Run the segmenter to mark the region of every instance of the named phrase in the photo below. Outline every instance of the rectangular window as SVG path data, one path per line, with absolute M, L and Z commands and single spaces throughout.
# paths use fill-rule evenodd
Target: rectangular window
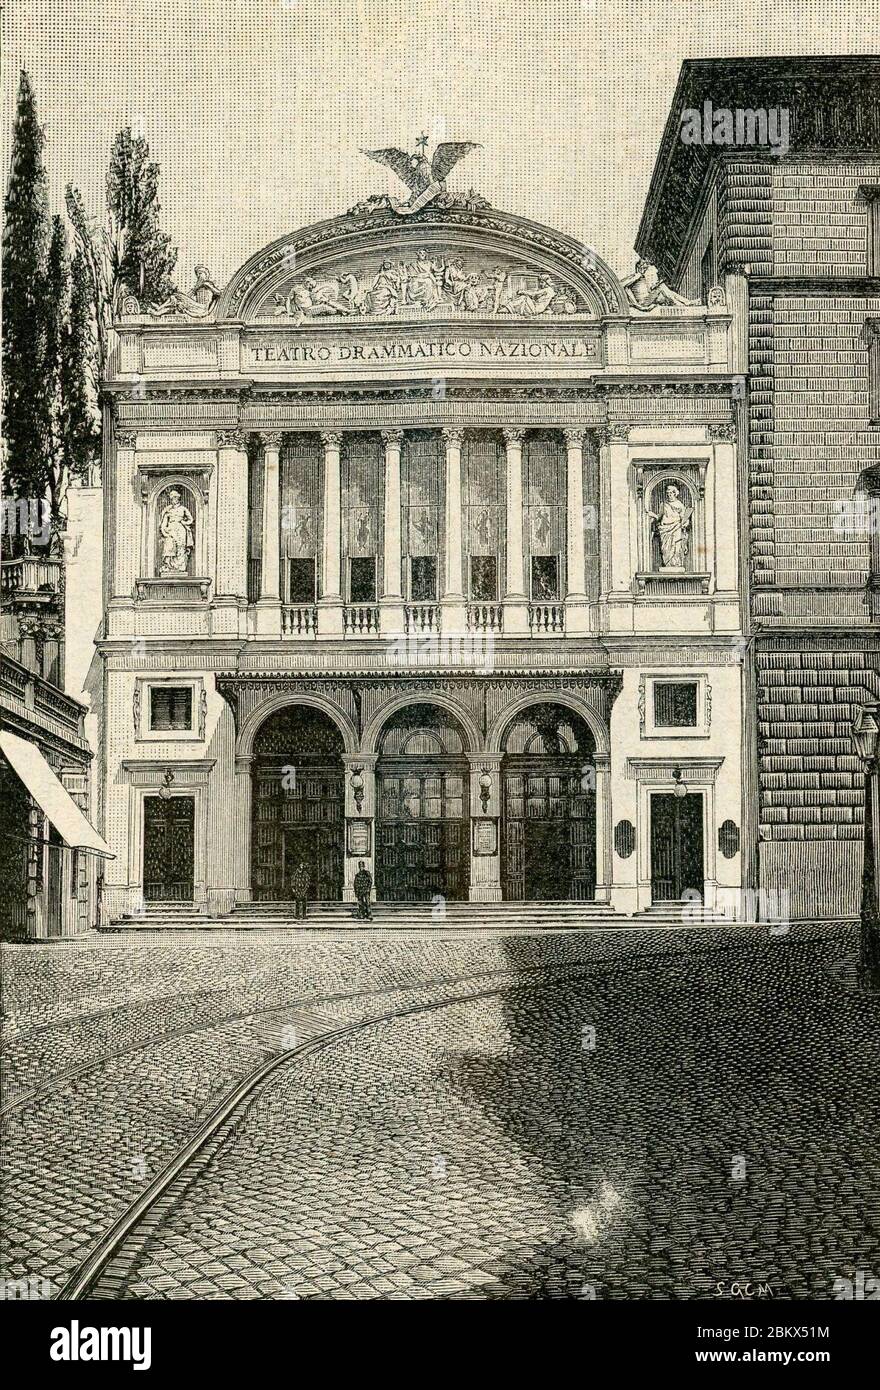
M 554 601 L 559 600 L 559 557 L 555 555 L 533 555 L 531 559 L 531 597 L 535 602 Z
M 313 558 L 294 558 L 288 559 L 289 591 L 289 603 L 296 605 L 304 605 L 314 603 L 316 594 L 316 583 L 315 562 Z
M 191 687 L 153 686 L 150 690 L 150 731 L 191 731 L 193 711 L 193 692 Z
M 674 728 L 697 727 L 697 700 L 698 688 L 696 682 L 655 682 L 653 688 L 654 712 L 654 723 L 656 728 Z
M 471 580 L 470 587 L 472 599 L 478 602 L 495 602 L 498 598 L 498 564 L 496 555 L 472 555 L 470 561 Z
M 352 603 L 373 603 L 376 599 L 376 561 L 374 557 L 353 557 L 350 562 L 350 598 Z
M 437 595 L 437 562 L 434 556 L 412 556 L 410 560 L 411 572 L 410 599 L 414 602 L 429 602 L 436 601 Z

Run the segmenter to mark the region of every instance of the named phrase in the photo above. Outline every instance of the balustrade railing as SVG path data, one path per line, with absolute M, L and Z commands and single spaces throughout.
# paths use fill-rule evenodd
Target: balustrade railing
M 60 559 L 37 556 L 25 556 L 14 559 L 2 561 L 2 594 L 8 597 L 18 592 L 37 593 L 54 593 L 60 589 L 62 563 Z
M 307 637 L 316 635 L 318 626 L 318 608 L 313 605 L 282 605 L 282 635 L 290 637 Z
M 440 608 L 438 604 L 433 602 L 422 602 L 406 604 L 404 608 L 406 632 L 411 633 L 434 633 L 440 631 Z
M 467 613 L 467 625 L 469 630 L 476 631 L 501 633 L 503 626 L 503 605 L 496 603 L 468 604 Z
M 548 633 L 562 633 L 564 629 L 564 604 L 560 602 L 545 604 L 529 604 L 529 624 L 530 630 L 533 634 Z
M 376 605 L 368 604 L 350 604 L 343 609 L 343 622 L 346 635 L 378 635 L 380 628 L 380 611 Z

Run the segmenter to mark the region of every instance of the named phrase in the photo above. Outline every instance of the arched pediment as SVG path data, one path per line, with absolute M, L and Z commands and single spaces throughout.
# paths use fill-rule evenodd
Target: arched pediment
M 592 321 L 626 312 L 625 294 L 615 276 L 588 247 L 536 223 L 510 215 L 481 210 L 428 208 L 417 217 L 402 218 L 390 210 L 339 217 L 285 236 L 252 257 L 231 280 L 218 303 L 217 318 L 252 323 L 298 324 L 321 322 L 418 322 L 423 320 Z

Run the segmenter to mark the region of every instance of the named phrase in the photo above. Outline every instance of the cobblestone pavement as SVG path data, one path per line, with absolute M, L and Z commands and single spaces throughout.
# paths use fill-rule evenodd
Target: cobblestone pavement
M 126 939 L 35 951 L 15 947 L 5 986 L 19 1086 L 85 1059 L 91 1068 L 31 1101 L 9 1119 L 4 1138 L 6 1228 L 0 1274 L 61 1284 L 94 1242 L 239 1078 L 285 1045 L 285 1013 L 221 1021 L 230 1014 L 297 1000 L 310 1001 L 330 1026 L 495 986 L 491 971 L 516 971 L 495 997 L 374 1024 L 282 1065 L 253 1097 L 209 1158 L 173 1190 L 159 1227 L 132 1248 L 123 1298 L 716 1297 L 718 1282 L 767 1280 L 777 1296 L 828 1297 L 835 1277 L 879 1268 L 878 1001 L 852 992 L 833 971 L 853 947 L 852 931 L 814 928 L 772 940 L 762 927 L 706 931 L 579 933 L 516 938 L 374 937 L 145 944 Z M 563 966 L 556 974 L 528 975 L 542 963 Z M 185 1034 L 156 1039 L 166 1022 Z

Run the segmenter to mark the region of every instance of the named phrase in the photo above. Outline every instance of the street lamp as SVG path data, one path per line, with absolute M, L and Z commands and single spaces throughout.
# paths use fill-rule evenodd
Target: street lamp
M 479 792 L 482 811 L 484 815 L 486 814 L 491 796 L 492 780 L 490 772 L 487 767 L 483 767 L 479 780 Z
M 363 766 L 353 766 L 351 772 L 351 776 L 350 781 L 358 814 L 360 814 L 362 809 L 364 799 L 365 787 L 365 782 L 363 776 L 364 769 Z
M 878 837 L 878 740 L 880 736 L 880 704 L 872 703 L 857 708 L 852 727 L 852 738 L 856 753 L 863 766 L 865 783 L 864 844 L 861 900 L 859 978 L 864 987 L 880 991 L 880 912 L 878 908 L 876 865 L 876 848 Z
M 672 775 L 674 786 L 673 790 L 675 797 L 682 798 L 688 794 L 687 787 L 682 779 L 683 775 L 681 769 L 677 767 L 673 770 Z

